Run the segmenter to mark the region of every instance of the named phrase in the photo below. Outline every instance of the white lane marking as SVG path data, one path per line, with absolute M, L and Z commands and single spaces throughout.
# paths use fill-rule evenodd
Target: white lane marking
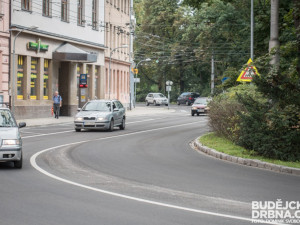
M 49 148 L 36 153 L 30 158 L 30 162 L 33 167 L 38 171 L 42 173 L 47 176 L 65 183 L 73 185 L 78 187 L 113 196 L 140 202 L 158 206 L 176 209 L 191 212 L 202 214 L 210 215 L 220 217 L 232 219 L 252 222 L 252 219 L 244 217 L 235 216 L 226 214 L 218 213 L 202 210 L 174 205 L 161 202 L 144 199 L 118 193 L 109 191 L 102 189 L 92 187 L 68 180 L 54 175 L 50 173 L 38 166 L 36 160 L 38 156 L 46 152 L 56 149 L 69 146 L 74 145 L 85 143 L 92 141 L 96 141 L 110 139 L 127 136 L 150 132 L 154 131 L 167 129 L 177 127 L 185 126 L 197 123 L 202 123 L 207 121 L 196 122 L 190 123 L 171 126 L 161 128 L 157 128 L 148 130 L 135 132 L 124 134 L 109 137 L 99 138 L 98 139 L 81 141 L 75 143 L 71 143 Z M 265 224 L 279 224 L 277 223 L 270 223 Z
M 165 119 L 163 118 L 158 118 L 154 119 L 150 119 L 139 121 L 130 122 L 126 122 L 126 124 L 130 124 L 144 122 L 151 121 L 159 119 Z
M 45 136 L 57 134 L 66 133 L 70 132 L 74 132 L 74 130 L 70 131 L 66 131 L 58 132 L 43 134 L 41 134 L 30 136 L 22 137 L 22 139 L 24 139 L 36 137 Z
M 24 139 L 36 137 L 45 136 L 59 134 L 63 133 L 74 132 L 74 130 L 69 130 L 69 131 L 53 132 L 54 133 L 40 134 L 30 136 L 22 137 L 22 139 Z M 155 120 L 157 119 L 147 119 L 147 120 L 138 121 L 132 122 L 128 122 L 125 124 L 130 124 L 144 122 Z M 30 132 L 20 132 L 23 133 L 32 133 Z M 163 118 L 158 118 L 158 119 L 162 119 Z
M 29 132 L 21 130 L 20 133 L 25 134 L 39 134 L 41 133 L 33 132 Z

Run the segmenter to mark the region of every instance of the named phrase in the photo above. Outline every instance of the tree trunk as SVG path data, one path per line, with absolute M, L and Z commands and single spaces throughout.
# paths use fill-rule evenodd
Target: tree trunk
M 275 48 L 276 53 L 274 54 L 270 63 L 272 65 L 279 65 L 279 55 L 278 51 L 279 47 L 279 23 L 278 25 L 279 17 L 279 0 L 271 0 L 271 10 L 270 29 L 270 35 L 269 48 L 269 52 L 270 52 Z

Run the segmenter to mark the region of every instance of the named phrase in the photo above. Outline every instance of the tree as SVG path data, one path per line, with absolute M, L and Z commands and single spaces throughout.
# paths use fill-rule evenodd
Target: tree
M 271 0 L 271 20 L 270 25 L 271 23 L 270 30 L 270 35 L 269 48 L 269 52 L 270 52 L 275 49 L 275 52 L 273 58 L 272 56 L 271 64 L 273 65 L 277 65 L 279 62 L 279 55 L 278 51 L 279 45 L 279 26 L 278 22 L 279 18 L 279 0 Z

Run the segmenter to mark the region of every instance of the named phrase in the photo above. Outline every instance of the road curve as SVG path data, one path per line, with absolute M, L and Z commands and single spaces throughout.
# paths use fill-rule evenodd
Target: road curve
M 6 181 L 0 190 L 8 193 L 21 189 L 18 195 L 22 201 L 18 204 L 8 197 L 1 196 L 0 219 L 1 224 L 16 224 L 21 221 L 25 224 L 198 224 L 227 224 L 250 224 L 251 212 L 251 201 L 258 200 L 299 200 L 299 189 L 300 179 L 294 176 L 284 175 L 220 161 L 198 153 L 189 146 L 189 142 L 198 136 L 208 131 L 206 117 L 191 117 L 182 111 L 168 115 L 151 116 L 156 120 L 149 121 L 149 117 L 143 116 L 129 119 L 127 127 L 125 131 L 116 130 L 112 133 L 102 132 L 86 132 L 76 133 L 70 131 L 70 126 L 62 126 L 60 130 L 52 132 L 51 128 L 29 129 L 24 137 L 24 147 L 27 151 L 24 171 L 16 171 L 6 167 L 0 167 L 0 177 Z M 31 168 L 29 164 L 29 157 L 36 167 L 48 172 L 52 177 L 45 176 Z M 1 216 L 10 211 L 16 209 L 18 217 L 6 218 Z M 30 210 L 25 210 L 22 205 L 30 205 Z M 61 132 L 56 135 L 50 133 Z M 40 151 L 50 149 L 44 153 Z

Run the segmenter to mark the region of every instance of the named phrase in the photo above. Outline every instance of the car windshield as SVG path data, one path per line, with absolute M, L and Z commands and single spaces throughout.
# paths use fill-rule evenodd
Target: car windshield
M 5 110 L 1 111 L 0 112 L 1 112 L 0 115 L 1 115 L 0 118 L 0 127 L 15 127 L 16 125 L 16 124 L 10 112 L 11 111 Z
M 166 97 L 162 94 L 154 94 L 154 97 L 157 98 L 163 98 Z
M 200 99 L 196 99 L 194 103 L 196 104 L 200 104 L 207 105 L 207 99 L 203 98 L 198 98 Z
M 81 109 L 84 111 L 107 111 L 105 112 L 111 111 L 111 102 L 89 102 Z

